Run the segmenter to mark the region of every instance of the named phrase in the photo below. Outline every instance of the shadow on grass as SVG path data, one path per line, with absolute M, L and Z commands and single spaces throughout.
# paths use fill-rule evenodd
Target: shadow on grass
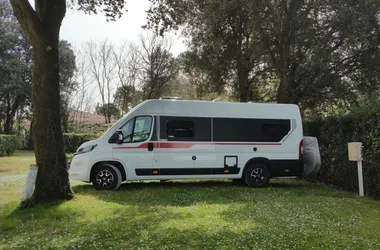
M 347 197 L 347 193 L 339 191 L 333 191 L 329 188 L 300 180 L 275 179 L 271 181 L 269 187 L 263 188 L 250 188 L 243 184 L 238 184 L 227 181 L 209 180 L 211 181 L 170 181 L 162 183 L 158 181 L 123 183 L 119 191 L 114 192 L 110 191 L 97 191 L 90 184 L 82 185 L 78 185 L 73 187 L 74 192 L 79 195 L 90 195 L 107 202 L 115 202 L 119 204 L 133 205 L 138 204 L 145 206 L 157 205 L 172 206 L 188 206 L 200 203 L 211 204 L 226 204 L 244 202 L 254 203 L 264 199 L 276 199 L 280 196 L 287 196 L 290 198 L 302 197 L 306 198 L 319 196 L 338 197 Z
M 248 187 L 245 183 L 234 183 L 230 181 L 224 180 L 217 180 L 185 181 L 173 181 L 171 180 L 162 182 L 158 181 L 144 181 L 124 182 L 121 186 L 120 191 L 130 190 L 131 191 L 135 190 L 163 188 L 169 189 L 172 188 L 183 188 L 200 189 L 204 190 L 206 188 L 231 188 L 235 187 L 256 190 L 264 190 L 268 188 L 289 189 L 306 188 L 313 184 L 304 181 L 292 179 L 290 180 L 285 180 L 275 179 L 270 182 L 268 187 L 260 188 L 252 188 Z M 94 190 L 94 187 L 90 184 L 81 184 L 73 187 L 73 191 L 83 191 Z

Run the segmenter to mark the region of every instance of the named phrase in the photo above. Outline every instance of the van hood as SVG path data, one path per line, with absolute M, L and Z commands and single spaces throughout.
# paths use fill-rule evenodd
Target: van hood
M 88 141 L 80 145 L 79 148 L 83 148 L 84 147 L 93 145 L 97 144 L 97 140 L 90 140 L 92 141 Z

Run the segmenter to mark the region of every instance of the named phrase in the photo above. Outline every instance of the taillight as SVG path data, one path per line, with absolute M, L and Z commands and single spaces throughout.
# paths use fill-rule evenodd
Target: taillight
M 302 139 L 299 144 L 299 160 L 302 160 L 303 156 L 303 139 Z

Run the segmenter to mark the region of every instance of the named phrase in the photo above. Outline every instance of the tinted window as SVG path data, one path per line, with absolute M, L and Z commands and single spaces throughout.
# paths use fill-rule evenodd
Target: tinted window
M 288 126 L 284 125 L 286 124 L 280 124 L 266 123 L 261 126 L 261 130 L 262 134 L 266 136 L 270 136 L 278 134 L 285 135 L 283 134 L 288 132 Z
M 213 121 L 214 141 L 241 142 L 279 142 L 290 130 L 290 120 L 274 119 L 249 119 L 227 118 L 214 118 Z
M 173 121 L 168 121 L 166 124 L 166 134 L 168 138 L 179 138 L 190 137 L 194 137 L 194 122 L 192 121 L 181 121 L 171 120 Z
M 211 118 L 204 118 L 182 117 L 160 117 L 160 138 L 165 139 L 169 141 L 211 141 Z

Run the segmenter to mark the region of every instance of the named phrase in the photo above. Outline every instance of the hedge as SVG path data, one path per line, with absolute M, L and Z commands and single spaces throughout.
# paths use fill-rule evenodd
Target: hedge
M 85 142 L 96 139 L 97 138 L 101 135 L 93 133 L 92 133 L 65 133 L 64 136 L 64 142 L 65 152 L 68 153 L 75 153 L 79 146 Z
M 363 173 L 365 194 L 380 200 L 380 108 L 376 107 L 361 109 L 347 115 L 326 118 L 304 123 L 304 134 L 317 137 L 319 142 L 321 155 L 322 164 L 321 169 L 317 176 L 312 179 L 339 187 L 349 191 L 358 192 L 357 163 L 348 161 L 348 155 L 347 142 L 363 142 Z
M 9 156 L 13 154 L 15 154 L 14 153 L 18 147 L 18 137 L 15 135 L 0 135 L 0 156 L 4 156 L 5 155 Z

